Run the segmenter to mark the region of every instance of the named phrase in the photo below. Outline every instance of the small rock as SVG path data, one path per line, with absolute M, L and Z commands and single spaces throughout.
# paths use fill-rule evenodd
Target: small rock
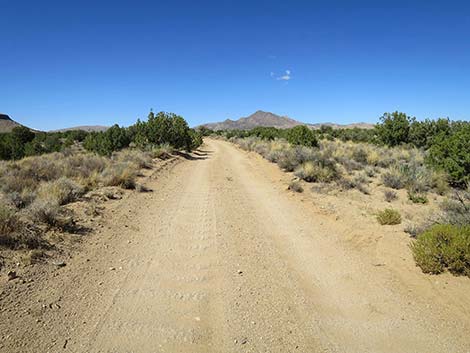
M 8 279 L 9 281 L 18 278 L 18 276 L 16 272 L 17 271 L 9 271 L 7 274 Z
M 242 270 L 238 270 L 237 273 L 239 274 L 243 274 L 243 271 Z
M 243 338 L 240 343 L 243 345 L 245 345 L 248 341 L 248 339 L 247 338 Z
M 114 271 L 115 269 L 115 267 L 110 267 L 109 269 L 110 271 Z
M 66 266 L 66 263 L 62 261 L 56 261 L 52 262 L 52 264 L 58 267 L 62 267 Z

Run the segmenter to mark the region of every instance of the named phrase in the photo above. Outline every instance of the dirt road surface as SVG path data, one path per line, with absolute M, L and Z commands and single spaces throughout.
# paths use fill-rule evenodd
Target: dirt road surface
M 3 293 L 0 316 L 0 352 L 304 352 L 452 352 L 470 352 L 470 308 L 468 279 L 455 279 L 445 275 L 441 277 L 424 275 L 415 267 L 385 266 L 367 254 L 349 247 L 342 240 L 341 227 L 315 212 L 313 203 L 303 196 L 289 192 L 282 181 L 283 175 L 275 166 L 224 141 L 208 140 L 202 150 L 191 159 L 180 163 L 147 184 L 155 191 L 144 194 L 133 194 L 109 213 L 101 233 L 92 235 L 90 239 L 65 267 L 55 269 L 35 281 L 29 288 L 15 294 Z M 451 281 L 445 290 L 436 288 L 435 281 Z

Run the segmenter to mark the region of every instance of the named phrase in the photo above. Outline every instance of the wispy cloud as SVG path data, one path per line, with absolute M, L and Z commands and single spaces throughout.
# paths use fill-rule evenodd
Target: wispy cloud
M 279 76 L 278 76 L 273 72 L 270 73 L 271 77 L 276 79 L 277 80 L 287 81 L 291 80 L 292 76 L 291 75 L 291 70 L 286 70 L 284 74 Z

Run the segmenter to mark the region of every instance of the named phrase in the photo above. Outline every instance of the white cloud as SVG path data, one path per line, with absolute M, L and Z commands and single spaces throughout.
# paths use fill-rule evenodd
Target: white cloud
M 276 78 L 278 80 L 289 81 L 291 78 L 291 72 L 290 70 L 286 70 L 284 75 L 282 75 Z

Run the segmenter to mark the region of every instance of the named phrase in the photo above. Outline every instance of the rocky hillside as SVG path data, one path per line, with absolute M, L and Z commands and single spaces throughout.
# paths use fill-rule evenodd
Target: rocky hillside
M 21 126 L 20 124 L 11 119 L 8 115 L 4 114 L 0 114 L 0 133 L 12 132 L 11 131 L 12 129 L 17 126 Z
M 272 113 L 259 110 L 253 114 L 247 117 L 243 117 L 237 120 L 228 119 L 222 122 L 208 123 L 201 126 L 214 130 L 233 130 L 237 129 L 242 130 L 247 130 L 261 126 L 266 127 L 287 128 L 291 128 L 298 125 L 306 125 L 314 129 L 318 129 L 323 125 L 330 126 L 334 128 L 352 128 L 356 127 L 363 128 L 373 128 L 374 125 L 365 123 L 359 123 L 344 125 L 329 123 L 323 123 L 309 124 L 298 121 L 285 116 L 280 116 Z

